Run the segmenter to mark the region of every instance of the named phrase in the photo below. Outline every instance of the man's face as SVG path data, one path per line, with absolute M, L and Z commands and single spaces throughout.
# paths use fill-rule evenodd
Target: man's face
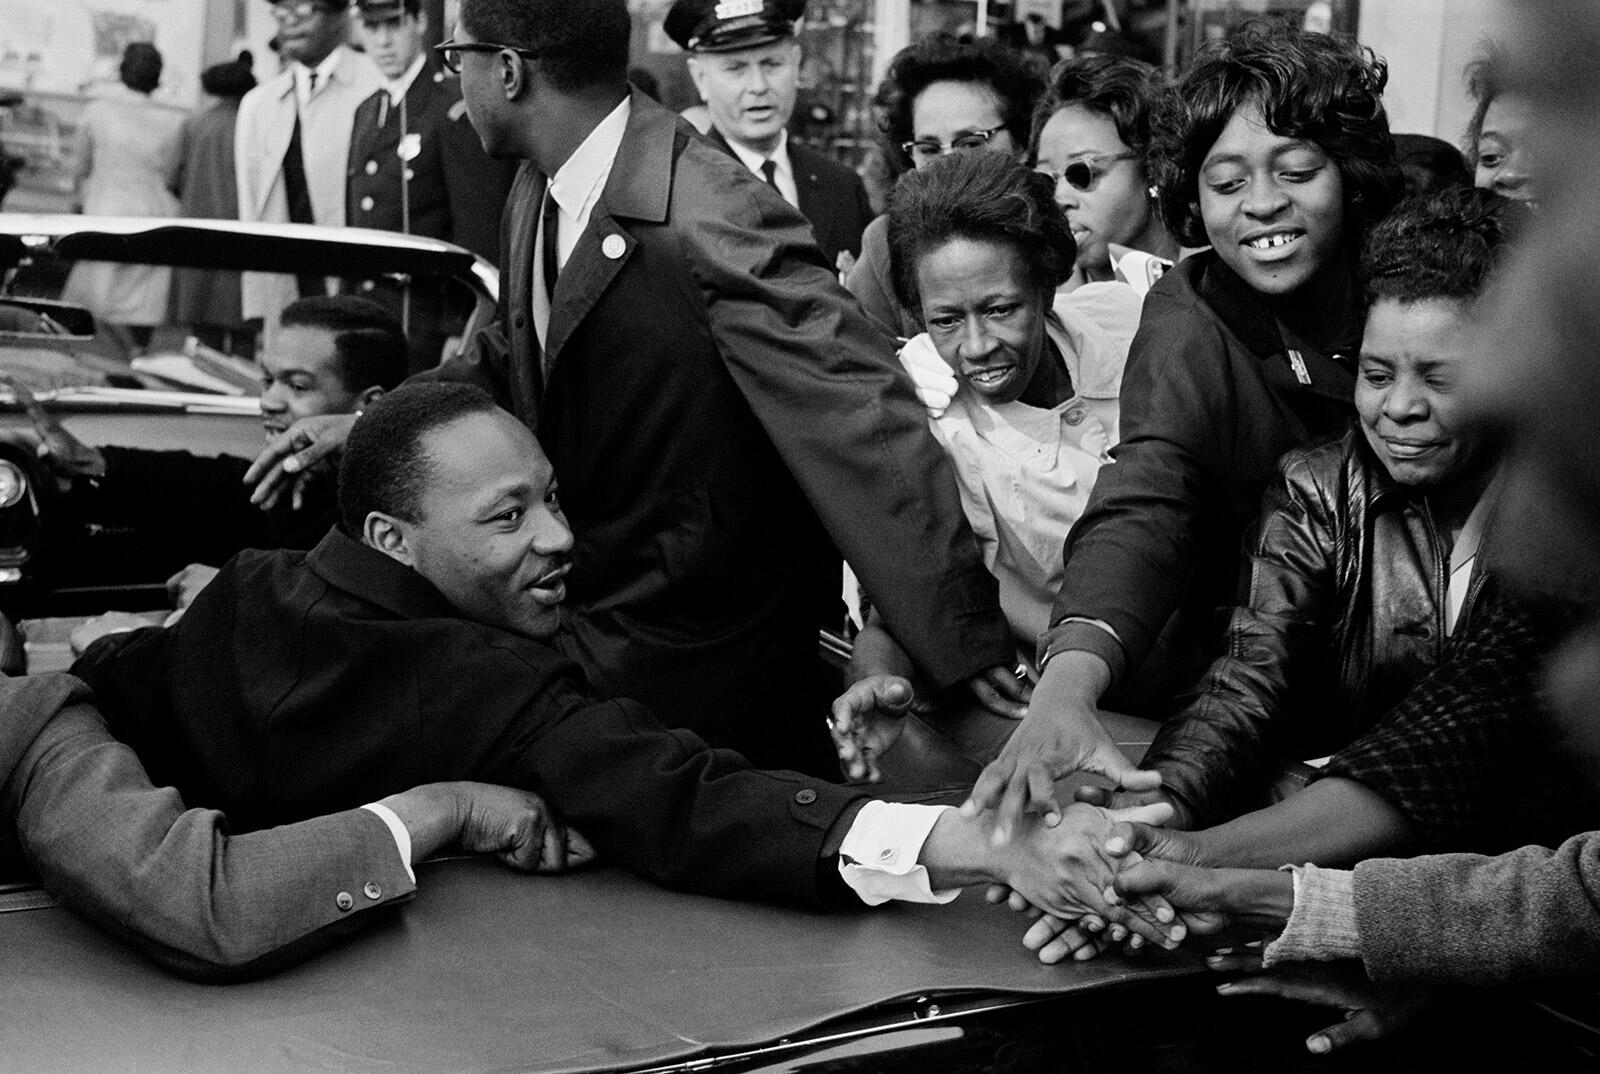
M 391 80 L 401 77 L 421 53 L 426 23 L 425 17 L 403 13 L 397 17 L 372 19 L 360 17 L 358 36 L 367 54 L 386 78 Z
M 345 41 L 348 28 L 348 17 L 342 6 L 325 0 L 274 0 L 273 13 L 278 22 L 277 38 L 281 57 L 309 66 L 318 65 Z
M 309 326 L 291 326 L 279 330 L 270 349 L 262 354 L 263 388 L 261 403 L 264 430 L 269 439 L 302 418 L 325 414 L 353 413 L 359 406 L 367 385 L 352 389 L 346 385 L 337 351 L 335 335 L 326 329 Z
M 501 77 L 501 59 L 496 53 L 462 52 L 459 56 L 459 83 L 469 120 L 487 154 L 496 157 L 504 157 L 512 154 L 503 144 L 499 119 L 507 104 Z M 462 44 L 477 44 L 477 40 L 459 19 L 451 39 Z
M 728 139 L 764 153 L 772 150 L 792 114 L 796 99 L 800 61 L 800 46 L 792 38 L 760 46 L 723 53 L 708 53 L 690 57 L 689 66 L 696 88 L 711 114 L 714 125 Z
M 557 631 L 573 540 L 557 500 L 553 469 L 532 434 L 509 413 L 498 411 L 472 413 L 429 432 L 422 443 L 430 465 L 415 522 L 395 521 L 405 541 L 404 560 L 437 589 L 462 617 L 533 638 L 546 639 Z

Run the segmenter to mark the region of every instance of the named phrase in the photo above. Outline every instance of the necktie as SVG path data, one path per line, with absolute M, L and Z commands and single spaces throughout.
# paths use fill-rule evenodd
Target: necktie
M 547 190 L 542 217 L 543 243 L 542 262 L 546 295 L 552 302 L 559 268 L 558 264 L 559 238 L 559 206 Z
M 289 219 L 293 223 L 313 224 L 315 220 L 302 154 L 301 122 L 297 111 L 290 141 L 281 166 L 286 196 Z M 301 297 L 326 294 L 326 285 L 324 277 L 314 274 L 297 275 L 297 289 Z
M 314 95 L 316 89 L 318 76 L 316 69 L 309 69 L 308 90 L 307 96 L 308 100 Z
M 763 161 L 761 165 L 761 171 L 767 184 L 776 191 L 779 189 L 776 184 L 775 177 L 777 166 L 775 161 L 769 158 Z

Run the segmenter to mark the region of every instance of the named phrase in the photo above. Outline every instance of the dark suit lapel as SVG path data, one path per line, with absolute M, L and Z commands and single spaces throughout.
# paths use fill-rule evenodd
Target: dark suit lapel
M 551 366 L 559 359 L 562 347 L 574 328 L 591 310 L 631 255 L 638 242 L 606 212 L 603 202 L 594 211 L 588 225 L 558 278 L 547 335 L 546 349 Z

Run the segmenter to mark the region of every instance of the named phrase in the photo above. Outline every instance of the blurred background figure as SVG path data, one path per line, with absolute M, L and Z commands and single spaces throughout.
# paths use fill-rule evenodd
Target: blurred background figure
M 1474 184 L 1513 199 L 1533 202 L 1536 198 L 1536 187 L 1529 181 L 1528 143 L 1532 130 L 1533 113 L 1528 100 L 1522 93 L 1507 90 L 1504 84 L 1505 59 L 1498 46 L 1490 44 L 1466 70 L 1468 89 L 1476 104 L 1466 132 L 1465 152 L 1474 172 Z
M 175 217 L 180 206 L 173 192 L 179 168 L 180 134 L 183 116 L 149 100 L 162 79 L 163 59 L 153 44 L 136 41 L 126 46 L 120 67 L 121 85 L 112 96 L 91 102 L 85 109 L 76 134 L 76 158 L 79 162 L 75 198 L 78 210 L 89 215 Z M 83 262 L 74 267 L 63 293 L 64 300 L 84 305 L 105 322 L 126 329 L 136 346 L 146 347 L 154 327 L 165 322 L 172 272 L 160 267 Z
M 187 218 L 231 220 L 239 216 L 234 156 L 237 115 L 241 98 L 256 86 L 250 52 L 242 52 L 236 59 L 207 68 L 201 75 L 201 86 L 213 103 L 184 120 L 179 141 L 180 171 L 177 186 L 181 215 Z M 243 326 L 239 275 L 231 271 L 178 269 L 173 278 L 173 323 L 189 326 L 191 333 L 205 344 L 223 352 L 246 356 L 253 354 L 253 335 Z
M 1460 151 L 1442 139 L 1422 134 L 1395 134 L 1394 138 L 1396 149 L 1396 159 L 1404 176 L 1406 197 L 1430 194 L 1443 189 L 1473 185 L 1473 178 Z

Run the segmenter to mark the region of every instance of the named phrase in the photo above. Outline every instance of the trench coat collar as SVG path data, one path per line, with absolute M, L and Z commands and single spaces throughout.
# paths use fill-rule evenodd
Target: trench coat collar
M 330 585 L 404 619 L 462 618 L 433 585 L 414 570 L 347 535 L 336 525 L 307 555 L 306 566 L 317 576 Z

